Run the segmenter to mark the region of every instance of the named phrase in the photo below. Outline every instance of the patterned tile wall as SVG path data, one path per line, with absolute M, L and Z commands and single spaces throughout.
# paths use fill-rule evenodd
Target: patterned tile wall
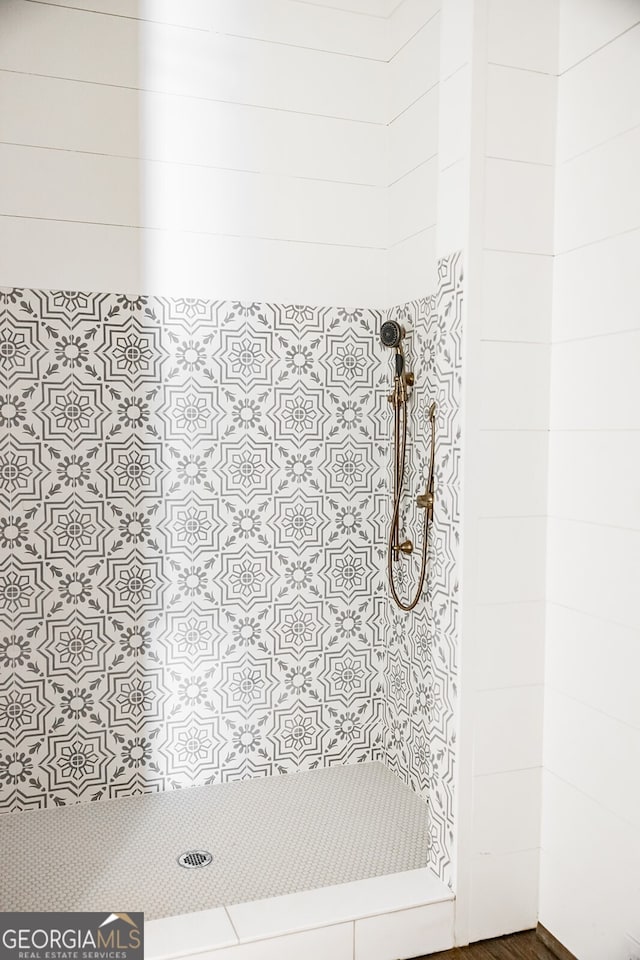
M 440 404 L 439 481 L 446 489 L 434 540 L 431 603 L 411 620 L 393 613 L 386 599 L 384 548 L 389 454 L 388 355 L 379 344 L 380 311 L 9 289 L 0 291 L 0 808 L 9 811 L 386 757 L 398 773 L 434 800 L 437 817 L 450 815 L 455 609 L 455 545 L 457 514 L 455 408 L 459 379 L 459 275 L 457 258 L 441 263 L 441 288 L 436 297 L 398 309 L 412 324 L 422 396 L 436 394 Z M 408 486 L 414 491 L 425 450 L 416 449 Z M 438 824 L 438 844 L 447 842 Z
M 412 595 L 419 571 L 423 512 L 416 509 L 415 496 L 425 489 L 428 469 L 430 427 L 427 412 L 431 399 L 437 403 L 434 520 L 429 536 L 428 575 L 424 598 L 412 613 L 404 613 L 395 606 L 385 590 L 383 605 L 385 648 L 385 693 L 383 702 L 385 761 L 399 776 L 428 801 L 430 821 L 430 866 L 446 882 L 451 883 L 454 810 L 454 785 L 460 520 L 460 461 L 461 439 L 460 419 L 463 271 L 459 253 L 438 263 L 438 293 L 387 311 L 388 317 L 402 323 L 409 332 L 405 341 L 409 368 L 415 371 L 416 383 L 409 426 L 409 465 L 403 502 L 402 528 L 418 548 L 410 560 L 403 558 L 397 565 L 396 581 L 404 587 L 403 597 Z

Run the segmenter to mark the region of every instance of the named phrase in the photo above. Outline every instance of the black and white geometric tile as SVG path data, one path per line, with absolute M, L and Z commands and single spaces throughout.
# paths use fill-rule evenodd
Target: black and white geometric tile
M 433 523 L 429 534 L 428 573 L 424 598 L 409 615 L 397 609 L 386 593 L 382 604 L 386 645 L 384 712 L 385 763 L 428 802 L 430 822 L 430 867 L 446 882 L 452 882 L 457 666 L 459 601 L 460 488 L 462 331 L 463 274 L 460 254 L 453 255 L 438 264 L 438 289 L 436 295 L 390 309 L 387 315 L 407 328 L 406 346 L 409 368 L 415 371 L 416 379 L 409 430 L 410 455 L 402 519 L 409 537 L 420 543 L 422 521 L 415 504 L 415 495 L 424 489 L 428 471 L 429 437 L 428 407 L 431 400 L 436 401 L 435 502 Z M 409 561 L 402 557 L 398 573 L 405 573 L 404 596 L 411 595 L 418 576 L 419 554 L 417 550 Z
M 394 611 L 388 601 L 383 559 L 389 470 L 388 355 L 378 343 L 381 311 L 17 289 L 0 289 L 0 811 L 42 807 L 382 758 L 431 803 L 434 863 L 444 878 L 451 853 L 457 566 L 461 276 L 458 256 L 442 262 L 437 295 L 392 312 L 410 327 L 417 376 L 412 493 L 427 458 L 419 412 L 429 398 L 438 400 L 437 505 L 431 552 L 432 574 L 425 603 L 409 618 Z

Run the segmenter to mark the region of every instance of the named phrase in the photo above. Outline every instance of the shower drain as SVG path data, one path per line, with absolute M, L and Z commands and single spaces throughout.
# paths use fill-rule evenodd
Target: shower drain
M 178 864 L 185 868 L 196 868 L 208 866 L 212 862 L 213 858 L 211 854 L 207 851 L 201 850 L 193 850 L 182 853 L 177 859 Z

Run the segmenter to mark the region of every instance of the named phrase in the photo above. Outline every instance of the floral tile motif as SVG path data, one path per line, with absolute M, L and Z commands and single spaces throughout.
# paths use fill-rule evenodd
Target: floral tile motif
M 0 289 L 0 811 L 15 811 L 382 758 L 429 801 L 432 863 L 439 875 L 449 879 L 452 834 L 459 512 L 460 309 L 463 283 L 458 255 L 439 265 L 439 288 L 433 296 L 388 311 L 16 289 Z M 425 601 L 409 618 L 391 606 L 384 576 L 391 456 L 388 393 L 391 355 L 380 346 L 378 328 L 388 315 L 404 323 L 417 384 L 412 414 L 406 522 L 414 532 L 419 521 L 411 502 L 428 464 L 426 402 L 438 402 L 437 503 L 430 553 L 431 572 Z M 403 566 L 407 591 L 417 571 L 412 560 Z

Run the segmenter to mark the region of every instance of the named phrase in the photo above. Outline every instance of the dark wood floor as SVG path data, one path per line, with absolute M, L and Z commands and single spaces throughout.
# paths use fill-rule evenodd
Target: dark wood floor
M 514 934 L 496 939 L 483 941 L 463 948 L 455 948 L 451 950 L 431 955 L 425 958 L 419 958 L 419 960 L 556 960 L 555 956 L 548 950 L 536 935 L 535 931 L 529 931 L 524 933 Z

